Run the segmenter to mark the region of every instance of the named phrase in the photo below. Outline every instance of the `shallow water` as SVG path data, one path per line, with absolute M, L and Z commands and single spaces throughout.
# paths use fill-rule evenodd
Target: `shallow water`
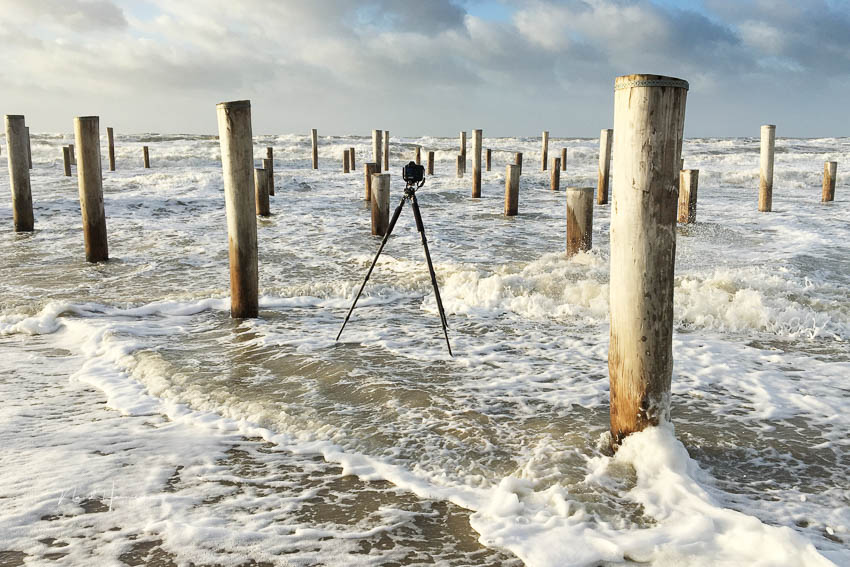
M 393 207 L 400 194 L 398 170 L 418 145 L 437 151 L 437 173 L 418 194 L 449 323 L 454 358 L 448 358 L 412 212 L 406 209 L 339 344 L 333 340 L 377 246 L 363 199 L 363 160 L 372 153 L 366 137 L 322 138 L 319 171 L 310 170 L 308 136 L 258 137 L 255 158 L 274 145 L 276 189 L 270 220 L 259 219 L 261 318 L 242 322 L 229 319 L 226 236 L 218 142 L 210 136 L 118 136 L 118 172 L 103 172 L 111 261 L 93 266 L 84 262 L 76 179 L 62 177 L 61 146 L 73 140 L 63 135 L 33 135 L 35 234 L 13 234 L 9 201 L 1 204 L 0 265 L 0 386 L 3 390 L 0 534 L 0 559 L 37 561 L 58 553 L 65 562 L 244 564 L 592 565 L 633 561 L 654 564 L 821 564 L 850 562 L 850 461 L 850 385 L 850 261 L 842 248 L 850 235 L 841 169 L 850 162 L 850 139 L 778 140 L 773 214 L 757 213 L 758 145 L 752 139 L 698 139 L 685 141 L 685 167 L 701 169 L 697 224 L 678 227 L 673 396 L 674 439 L 668 427 L 639 437 L 615 459 L 607 455 L 608 206 L 595 207 L 593 252 L 565 259 L 564 193 L 549 191 L 536 139 L 484 139 L 493 150 L 493 170 L 483 174 L 483 199 L 469 199 L 471 179 L 454 176 L 455 139 L 392 139 Z M 569 162 L 560 185 L 590 186 L 596 181 L 597 140 L 551 140 L 550 156 L 568 146 Z M 502 217 L 504 167 L 518 150 L 525 154 L 518 217 Z M 825 159 L 840 161 L 836 203 L 820 204 L 820 176 Z M 356 147 L 357 170 L 341 174 L 341 151 Z M 141 169 L 141 144 L 150 145 L 152 170 Z

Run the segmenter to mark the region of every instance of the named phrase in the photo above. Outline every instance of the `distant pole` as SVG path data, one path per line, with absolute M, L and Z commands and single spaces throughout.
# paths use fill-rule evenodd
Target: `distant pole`
M 77 162 L 75 152 L 75 145 L 73 144 L 69 144 L 69 148 L 71 156 L 71 164 L 76 166 Z
M 109 167 L 110 171 L 115 171 L 115 161 L 114 138 L 114 133 L 112 127 L 107 127 L 108 147 Z
M 773 176 L 774 168 L 775 132 L 776 125 L 763 125 L 761 129 L 760 170 L 759 211 L 764 212 L 770 212 L 772 208 Z
M 266 157 L 263 161 L 263 168 L 268 171 L 268 193 L 271 197 L 275 195 L 274 168 L 273 147 L 266 147 Z
M 679 176 L 678 219 L 678 223 L 693 223 L 696 221 L 697 201 L 699 170 L 681 170 Z
M 86 260 L 93 263 L 108 260 L 107 230 L 103 200 L 102 179 L 102 168 L 100 144 L 99 117 L 95 116 L 74 118 L 75 141 L 79 151 L 79 161 L 77 173 L 86 255 Z
M 311 129 L 311 135 L 312 157 L 312 169 L 317 170 L 318 168 L 318 142 L 317 129 Z
M 464 160 L 462 155 L 458 155 L 457 158 L 457 178 L 463 178 L 463 164 Z
M 566 227 L 567 231 L 566 242 L 566 251 L 568 257 L 575 255 L 580 251 L 589 251 L 592 246 L 593 207 L 594 187 L 568 187 L 566 191 Z
M 27 159 L 28 169 L 33 169 L 32 162 L 31 143 L 30 132 L 30 128 L 25 126 L 26 136 L 26 149 L 27 153 L 26 155 Z
M 417 146 L 415 150 L 415 162 L 417 165 L 421 165 L 421 147 Z
M 349 151 L 349 158 L 351 171 L 352 171 L 356 170 L 355 161 L 355 148 L 350 146 Z
M 349 154 L 347 148 L 343 153 L 343 173 L 350 173 Z
M 603 129 L 600 133 L 600 146 L 598 174 L 597 197 L 597 204 L 607 204 L 609 195 L 610 166 L 613 136 L 613 129 Z
M 837 161 L 830 161 L 824 163 L 824 170 L 822 194 L 822 202 L 834 201 L 834 197 L 837 175 Z
M 143 146 L 143 160 L 144 168 L 150 168 L 149 147 L 147 146 Z
M 467 149 L 467 135 L 466 131 L 460 131 L 460 154 L 462 161 L 462 173 L 465 173 L 466 169 Z
M 64 175 L 70 177 L 71 173 L 70 150 L 68 146 L 63 146 L 62 150 L 63 150 Z
M 515 155 L 515 165 L 517 165 L 519 169 L 519 173 L 521 176 L 522 170 L 522 164 L 523 156 L 522 152 L 516 152 Z
M 550 175 L 550 189 L 553 191 L 558 191 L 560 183 L 560 158 L 552 158 L 551 162 L 552 160 Z
M 485 153 L 486 159 L 485 157 L 486 165 L 486 171 L 491 171 L 491 149 L 487 148 Z
M 506 166 L 505 187 L 505 201 L 504 214 L 507 216 L 516 216 L 518 213 L 518 199 L 520 175 L 520 165 L 509 164 Z
M 549 133 L 548 131 L 543 131 L 542 136 L 542 152 L 541 167 L 541 171 L 545 171 L 547 168 L 548 155 Z
M 613 195 L 610 225 L 610 336 L 608 360 L 610 383 L 610 429 L 612 446 L 616 448 L 627 435 L 669 419 L 672 368 L 673 294 L 674 289 L 676 184 L 682 141 L 688 83 L 682 80 L 654 75 L 627 75 L 615 80 L 614 153 L 618 160 L 614 173 L 617 190 Z
M 15 232 L 30 232 L 34 230 L 34 222 L 29 165 L 28 138 L 24 115 L 5 115 L 5 124 L 8 168 L 10 177 L 12 200 L 13 223 Z
M 231 295 L 231 318 L 253 318 L 258 316 L 258 266 L 256 210 L 255 193 L 253 189 L 253 147 L 250 100 L 218 103 L 217 108 L 218 125 L 224 184 L 229 246 Z
M 383 131 L 384 139 L 383 162 L 383 171 L 388 173 L 389 169 L 390 149 L 389 145 L 390 139 L 390 134 L 388 130 Z
M 373 175 L 379 171 L 378 164 L 372 162 L 368 162 L 364 164 L 365 172 L 365 192 L 364 201 L 371 201 L 372 189 L 372 185 Z
M 380 174 L 383 160 L 382 157 L 382 130 L 372 130 L 373 156 L 373 161 L 377 169 L 376 172 Z
M 266 217 L 270 216 L 270 206 L 268 188 L 268 170 L 261 168 L 254 168 L 254 180 L 256 215 Z
M 372 189 L 373 193 L 371 203 L 372 201 L 372 235 L 384 236 L 388 228 L 389 223 L 390 193 L 390 173 L 373 174 L 372 183 Z
M 434 170 L 435 152 L 433 151 L 429 151 L 428 153 L 427 174 L 430 175 L 434 175 Z
M 481 129 L 473 130 L 473 172 L 472 195 L 473 198 L 480 198 L 481 194 L 482 144 L 483 132 Z
M 561 170 L 566 172 L 567 168 L 567 148 L 562 148 L 561 153 Z

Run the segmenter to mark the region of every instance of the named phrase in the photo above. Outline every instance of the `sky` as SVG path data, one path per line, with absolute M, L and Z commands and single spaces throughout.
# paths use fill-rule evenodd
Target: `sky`
M 400 136 L 455 136 L 460 131 L 483 128 L 485 136 L 534 136 L 547 129 L 553 137 L 593 137 L 613 123 L 613 82 L 618 75 L 647 72 L 689 80 L 685 136 L 758 136 L 760 124 L 777 124 L 777 136 L 817 137 L 850 135 L 850 0 L 0 0 L 0 112 L 25 115 L 32 132 L 71 132 L 73 116 L 95 115 L 118 132 L 216 133 L 216 102 L 250 98 L 255 134 L 305 133 L 316 127 L 321 135 L 367 134 L 376 127 Z

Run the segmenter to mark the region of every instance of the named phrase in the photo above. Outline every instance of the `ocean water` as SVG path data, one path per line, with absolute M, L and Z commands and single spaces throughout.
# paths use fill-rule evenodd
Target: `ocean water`
M 550 192 L 537 138 L 484 138 L 493 155 L 493 170 L 483 173 L 482 199 L 471 199 L 471 160 L 465 178 L 455 178 L 456 138 L 391 138 L 392 207 L 401 195 L 400 166 L 412 158 L 415 144 L 436 152 L 436 171 L 418 195 L 449 324 L 454 358 L 448 357 L 412 211 L 406 208 L 339 343 L 336 334 L 378 245 L 363 198 L 363 162 L 372 157 L 370 136 L 320 136 L 320 170 L 310 170 L 308 135 L 257 136 L 256 163 L 274 146 L 276 195 L 271 198 L 273 217 L 258 220 L 261 318 L 236 322 L 229 317 L 227 241 L 219 145 L 215 136 L 117 135 L 117 172 L 103 172 L 111 260 L 98 266 L 85 263 L 76 179 L 62 176 L 61 146 L 73 142 L 69 134 L 32 135 L 35 233 L 13 233 L 6 159 L 0 157 L 0 281 L 0 564 L 195 565 L 850 565 L 850 303 L 850 202 L 842 174 L 850 164 L 850 139 L 777 139 L 773 213 L 757 212 L 758 139 L 688 139 L 684 146 L 685 167 L 700 170 L 697 223 L 677 229 L 672 423 L 630 437 L 615 457 L 608 452 L 608 206 L 595 206 L 593 251 L 565 258 L 565 192 Z M 598 140 L 551 139 L 550 157 L 570 149 L 561 186 L 595 186 Z M 516 150 L 525 153 L 517 218 L 503 217 L 504 173 Z M 836 202 L 820 204 L 821 177 L 825 160 L 839 161 Z M 342 174 L 342 150 L 355 147 L 357 170 Z M 142 169 L 142 145 L 150 146 L 152 170 Z

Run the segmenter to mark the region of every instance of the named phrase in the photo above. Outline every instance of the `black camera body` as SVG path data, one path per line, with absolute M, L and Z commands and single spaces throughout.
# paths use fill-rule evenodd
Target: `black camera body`
M 425 169 L 423 165 L 418 165 L 413 161 L 410 162 L 402 168 L 402 176 L 404 180 L 408 185 L 419 184 L 424 180 Z

